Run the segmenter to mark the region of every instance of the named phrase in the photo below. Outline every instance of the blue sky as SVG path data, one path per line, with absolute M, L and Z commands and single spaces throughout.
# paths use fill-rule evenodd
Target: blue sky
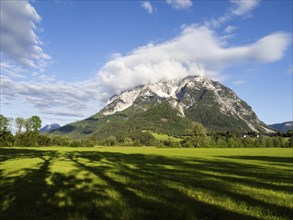
M 292 120 L 292 14 L 292 1 L 241 0 L 221 1 L 191 1 L 187 0 L 147 1 L 7 1 L 1 1 L 1 114 L 15 118 L 20 116 L 26 118 L 37 114 L 43 119 L 43 125 L 55 122 L 64 124 L 88 117 L 100 110 L 111 95 L 141 84 L 183 77 L 192 74 L 204 73 L 232 89 L 251 106 L 261 120 L 268 124 Z

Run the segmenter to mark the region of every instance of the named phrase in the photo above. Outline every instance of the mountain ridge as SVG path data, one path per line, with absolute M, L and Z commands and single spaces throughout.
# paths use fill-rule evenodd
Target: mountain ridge
M 48 132 L 52 131 L 61 127 L 60 125 L 56 123 L 51 123 L 53 124 L 48 124 L 44 126 L 40 129 L 39 130 L 40 133 Z
M 198 121 L 208 128 L 209 132 L 225 132 L 229 131 L 242 132 L 253 132 L 268 133 L 273 132 L 266 124 L 260 121 L 249 105 L 238 97 L 235 92 L 216 81 L 210 79 L 204 75 L 192 75 L 182 79 L 165 81 L 138 86 L 130 90 L 125 91 L 113 96 L 108 100 L 107 105 L 96 114 L 82 121 L 70 124 L 67 128 L 68 134 L 73 133 L 83 136 L 84 134 L 88 135 L 92 134 L 100 137 L 109 133 L 112 127 L 113 135 L 120 129 L 119 133 L 123 133 L 122 128 L 129 132 L 134 130 L 138 131 L 147 130 L 155 130 L 159 132 L 175 135 L 182 135 L 188 126 L 192 121 Z M 74 130 L 79 130 L 79 132 L 74 132 Z
M 293 130 L 293 121 L 287 121 L 285 122 L 272 124 L 268 125 L 271 128 L 277 131 L 282 132 L 288 132 L 289 130 Z

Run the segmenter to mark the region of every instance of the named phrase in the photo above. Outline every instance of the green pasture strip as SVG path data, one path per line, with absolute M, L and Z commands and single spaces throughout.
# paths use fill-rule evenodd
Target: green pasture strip
M 183 140 L 183 139 L 167 135 L 168 134 L 162 134 L 154 132 L 150 132 L 155 138 L 156 139 L 162 141 L 168 141 L 179 142 Z

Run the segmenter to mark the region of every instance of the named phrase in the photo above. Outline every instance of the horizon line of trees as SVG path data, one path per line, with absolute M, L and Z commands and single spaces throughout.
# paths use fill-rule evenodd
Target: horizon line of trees
M 38 134 L 42 124 L 41 118 L 35 115 L 26 119 L 18 117 L 14 120 L 11 118 L 7 118 L 0 113 L 0 146 L 4 147 L 19 146 L 52 146 L 91 147 L 96 145 L 111 146 L 145 146 L 168 147 L 183 147 L 188 148 L 197 147 L 214 147 L 218 148 L 223 147 L 248 147 L 293 147 L 293 132 L 290 131 L 285 134 L 281 133 L 276 133 L 275 136 L 260 136 L 254 133 L 250 133 L 244 138 L 233 132 L 219 133 L 212 133 L 208 134 L 207 129 L 200 123 L 196 122 L 192 122 L 191 126 L 187 131 L 187 136 L 181 137 L 183 141 L 174 141 L 170 139 L 166 140 L 157 140 L 150 132 L 136 131 L 118 136 L 112 135 L 102 140 L 94 138 L 96 136 L 90 136 L 85 139 L 76 140 L 65 136 L 60 136 L 44 134 Z M 16 130 L 15 136 L 11 131 L 13 124 Z
M 290 138 L 286 137 L 278 136 L 258 136 L 252 133 L 244 137 L 237 136 L 237 134 L 228 132 L 224 133 L 218 133 L 208 134 L 206 128 L 201 124 L 197 122 L 193 122 L 191 126 L 187 131 L 188 135 L 184 137 L 181 141 L 175 141 L 170 139 L 162 140 L 158 140 L 149 132 L 139 132 L 139 131 L 118 136 L 110 136 L 104 140 L 97 140 L 99 145 L 110 146 L 154 146 L 158 147 L 191 148 L 257 148 L 270 148 L 285 147 L 283 148 L 293 147 L 293 137 L 292 132 Z
M 31 117 L 26 119 L 21 117 L 17 117 L 15 120 L 12 118 L 8 118 L 1 114 L 0 115 L 0 132 L 11 132 L 13 124 L 14 124 L 16 129 L 16 133 L 20 133 L 32 131 L 34 132 L 38 132 L 38 131 L 41 127 L 42 122 L 40 118 L 40 117 L 35 115 Z
M 44 134 L 39 134 L 39 129 L 41 128 L 42 124 L 40 117 L 35 115 L 31 117 L 26 119 L 21 117 L 17 117 L 14 121 L 12 118 L 8 118 L 1 114 L 0 115 L 0 147 L 25 146 L 23 147 L 52 146 L 58 146 L 81 147 L 86 147 L 86 146 L 90 147 L 94 146 L 94 142 L 88 139 L 80 140 L 74 140 L 64 136 L 60 136 Z M 15 135 L 13 135 L 12 130 L 13 125 L 15 129 Z
M 31 117 L 26 119 L 21 117 L 17 117 L 14 121 L 12 118 L 8 118 L 4 116 L 1 113 L 0 118 L 0 146 L 11 146 L 15 145 L 20 146 L 35 146 L 38 138 L 39 136 L 39 130 L 41 127 L 42 122 L 39 116 L 34 115 Z M 13 136 L 12 129 L 13 123 L 16 130 L 15 136 L 14 134 Z

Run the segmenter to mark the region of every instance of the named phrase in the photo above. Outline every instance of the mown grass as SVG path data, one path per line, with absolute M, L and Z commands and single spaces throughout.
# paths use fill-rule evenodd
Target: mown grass
M 44 148 L 1 148 L 0 165 L 1 214 L 0 219 L 291 219 L 293 210 L 292 149 L 173 149 L 142 147 L 138 148 L 124 147 L 67 148 L 63 147 L 48 147 Z

